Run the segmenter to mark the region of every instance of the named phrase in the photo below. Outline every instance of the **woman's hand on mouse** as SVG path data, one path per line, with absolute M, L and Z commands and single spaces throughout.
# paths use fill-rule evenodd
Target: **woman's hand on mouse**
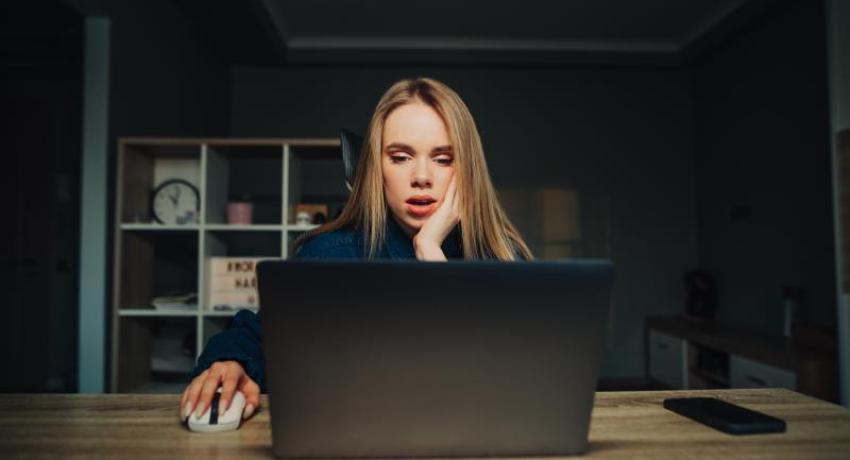
M 212 399 L 218 388 L 222 386 L 222 393 L 220 397 L 219 413 L 226 411 L 229 407 L 236 390 L 241 391 L 245 398 L 245 407 L 242 415 L 243 419 L 249 418 L 259 406 L 260 396 L 260 386 L 245 373 L 244 367 L 238 362 L 232 360 L 215 362 L 193 380 L 182 394 L 180 405 L 181 411 L 181 419 L 185 420 L 193 411 L 197 417 L 202 416 L 208 408 Z
M 459 222 L 458 202 L 457 195 L 456 177 L 453 176 L 448 186 L 443 201 L 439 207 L 426 221 L 414 237 L 413 242 L 417 259 L 428 261 L 443 261 L 447 260 L 441 248 L 443 241 Z

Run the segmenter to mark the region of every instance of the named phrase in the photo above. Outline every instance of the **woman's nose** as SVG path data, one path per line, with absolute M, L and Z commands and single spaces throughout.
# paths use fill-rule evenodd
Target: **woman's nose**
M 415 187 L 430 187 L 432 184 L 432 178 L 429 164 L 425 161 L 417 161 L 413 172 L 412 183 L 411 185 Z

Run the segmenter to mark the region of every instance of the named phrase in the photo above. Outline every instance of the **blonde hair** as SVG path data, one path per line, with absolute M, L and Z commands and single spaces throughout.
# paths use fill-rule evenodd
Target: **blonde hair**
M 463 255 L 467 259 L 494 258 L 503 261 L 533 258 L 530 250 L 499 204 L 488 171 L 479 134 L 472 116 L 464 102 L 451 88 L 431 78 L 420 78 L 399 80 L 385 92 L 375 108 L 359 158 L 351 194 L 339 217 L 311 231 L 298 240 L 297 247 L 316 235 L 350 227 L 363 231 L 365 247 L 369 250 L 369 258 L 373 258 L 384 240 L 387 212 L 381 163 L 383 129 L 385 121 L 391 112 L 400 106 L 420 101 L 434 109 L 445 123 L 453 149 Z

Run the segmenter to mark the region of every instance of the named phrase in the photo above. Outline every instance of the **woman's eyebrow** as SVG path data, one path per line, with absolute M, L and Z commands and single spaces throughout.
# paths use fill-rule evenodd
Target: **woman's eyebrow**
M 402 143 L 394 142 L 395 143 L 388 144 L 385 148 L 385 150 L 414 150 L 411 146 Z
M 397 142 L 393 142 L 385 147 L 385 150 L 399 150 L 416 151 L 412 147 L 406 144 Z M 451 153 L 453 149 L 451 145 L 445 145 L 443 146 L 439 146 L 432 149 L 432 153 Z

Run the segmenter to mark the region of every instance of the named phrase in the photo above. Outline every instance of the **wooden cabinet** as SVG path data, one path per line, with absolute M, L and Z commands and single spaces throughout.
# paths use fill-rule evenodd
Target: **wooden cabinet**
M 731 354 L 729 362 L 729 379 L 731 388 L 784 388 L 794 390 L 797 388 L 797 377 L 796 372 L 789 371 L 781 368 L 745 358 L 734 354 Z
M 687 344 L 685 340 L 662 333 L 652 329 L 649 333 L 648 351 L 649 357 L 649 376 L 655 380 L 670 388 L 687 388 L 687 362 L 686 358 Z
M 295 224 L 293 209 L 297 203 L 323 204 L 332 212 L 342 206 L 348 197 L 338 139 L 172 139 L 126 138 L 120 140 L 116 174 L 111 321 L 111 360 L 110 389 L 114 392 L 179 392 L 185 386 L 197 357 L 210 337 L 227 327 L 235 311 L 215 311 L 208 301 L 207 267 L 210 257 L 245 257 L 286 258 L 291 254 L 295 238 L 316 225 Z M 151 211 L 152 190 L 170 179 L 180 179 L 195 186 L 199 195 L 198 215 L 182 224 L 165 225 L 156 222 Z M 227 215 L 228 201 L 252 202 L 253 216 L 250 224 L 230 224 Z M 189 305 L 172 309 L 152 307 L 153 298 L 178 293 L 195 293 L 196 299 Z
M 648 317 L 645 324 L 646 350 L 646 374 L 654 382 L 673 389 L 758 388 L 787 388 L 830 401 L 838 401 L 837 356 L 833 347 L 803 342 L 766 334 L 743 327 L 711 320 L 693 319 L 682 317 Z

